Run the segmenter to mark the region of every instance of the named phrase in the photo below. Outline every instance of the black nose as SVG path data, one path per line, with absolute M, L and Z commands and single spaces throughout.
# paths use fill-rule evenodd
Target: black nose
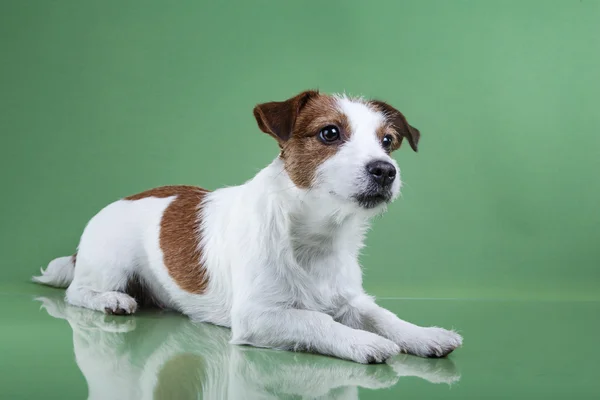
M 374 161 L 369 163 L 366 167 L 368 172 L 376 183 L 382 187 L 386 187 L 392 184 L 394 180 L 396 175 L 396 171 L 395 167 L 391 163 L 384 161 Z

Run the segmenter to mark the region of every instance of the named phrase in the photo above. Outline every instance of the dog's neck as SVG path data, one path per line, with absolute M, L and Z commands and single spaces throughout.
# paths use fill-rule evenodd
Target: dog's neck
M 358 251 L 362 247 L 365 233 L 372 215 L 360 209 L 356 204 L 336 198 L 332 195 L 315 190 L 298 188 L 292 181 L 285 170 L 282 160 L 277 159 L 264 169 L 248 184 L 252 186 L 252 192 L 257 191 L 261 197 L 260 203 L 271 220 L 272 228 L 278 230 L 280 238 L 287 238 L 292 248 L 294 256 L 299 264 L 306 266 L 311 265 L 316 259 L 328 257 L 341 251 L 349 255 L 358 255 Z

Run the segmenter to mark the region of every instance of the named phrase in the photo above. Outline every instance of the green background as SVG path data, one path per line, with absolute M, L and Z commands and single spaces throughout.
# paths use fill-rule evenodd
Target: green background
M 251 110 L 257 102 L 284 99 L 308 88 L 382 98 L 399 108 L 424 135 L 418 155 L 405 148 L 396 154 L 406 182 L 402 197 L 384 217 L 376 221 L 363 257 L 367 290 L 382 297 L 467 298 L 560 298 L 599 299 L 600 157 L 600 1 L 401 1 L 206 2 L 202 1 L 1 1 L 0 5 L 1 87 L 0 95 L 1 255 L 0 276 L 3 286 L 24 282 L 52 258 L 72 253 L 85 223 L 104 205 L 126 195 L 164 184 L 197 184 L 210 189 L 243 183 L 278 155 L 276 143 L 257 129 Z
M 81 398 L 87 394 L 86 380 L 74 361 L 73 336 L 77 323 L 105 325 L 103 314 L 79 308 L 70 322 L 48 316 L 31 297 L 42 295 L 61 301 L 63 292 L 27 283 L 30 276 L 54 257 L 71 254 L 87 221 L 103 206 L 121 197 L 164 184 L 197 184 L 210 189 L 243 183 L 278 155 L 276 143 L 257 129 L 251 110 L 257 102 L 285 99 L 307 88 L 377 97 L 398 107 L 423 134 L 418 155 L 405 148 L 396 154 L 406 182 L 402 197 L 383 218 L 376 220 L 362 259 L 367 290 L 383 299 L 381 304 L 413 323 L 458 328 L 466 343 L 447 360 L 411 360 L 427 370 L 460 371 L 461 381 L 450 387 L 404 377 L 394 388 L 374 392 L 361 389 L 361 395 L 376 398 L 599 398 L 600 389 L 597 377 L 600 267 L 600 0 L 392 1 L 214 1 L 0 0 L 0 382 L 0 399 Z M 143 339 L 178 334 L 183 316 L 160 316 L 144 312 L 135 318 L 141 330 L 122 339 L 125 349 L 119 367 L 143 362 L 156 348 Z M 314 369 L 298 369 L 327 380 L 318 367 L 356 368 L 342 361 L 316 357 Z M 276 371 L 292 368 L 298 360 L 314 360 L 287 353 L 265 363 Z M 89 328 L 98 335 L 97 347 L 120 340 L 120 335 Z M 212 339 L 199 336 L 191 342 L 201 346 Z

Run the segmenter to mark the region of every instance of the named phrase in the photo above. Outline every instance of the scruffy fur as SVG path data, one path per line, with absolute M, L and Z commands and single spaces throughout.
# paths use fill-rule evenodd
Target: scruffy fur
M 281 155 L 244 185 L 210 191 L 188 186 L 174 186 L 155 189 L 119 200 L 107 206 L 91 219 L 83 232 L 76 255 L 53 260 L 35 281 L 53 286 L 68 287 L 65 298 L 69 304 L 115 314 L 133 314 L 142 300 L 182 312 L 192 319 L 232 328 L 232 343 L 287 350 L 316 352 L 362 363 L 381 362 L 401 352 L 427 357 L 444 357 L 462 344 L 462 338 L 455 332 L 435 327 L 420 327 L 400 319 L 389 311 L 380 307 L 364 292 L 358 257 L 370 219 L 384 212 L 388 204 L 398 197 L 401 185 L 398 165 L 390 155 L 405 139 L 416 152 L 420 136 L 399 111 L 384 102 L 320 94 L 315 91 L 307 91 L 285 101 L 260 104 L 253 109 L 259 128 L 277 139 Z M 325 140 L 322 133 L 335 126 L 337 140 Z M 385 169 L 373 169 L 373 162 L 383 163 Z

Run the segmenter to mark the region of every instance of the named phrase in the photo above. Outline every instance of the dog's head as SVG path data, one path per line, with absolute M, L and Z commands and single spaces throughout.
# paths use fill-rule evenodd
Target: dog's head
M 352 99 L 345 96 L 328 96 L 315 91 L 305 91 L 285 101 L 263 103 L 254 107 L 254 115 L 261 130 L 277 139 L 281 150 L 281 157 L 290 178 L 297 187 L 307 189 L 322 196 L 332 196 L 346 203 L 352 203 L 363 209 L 375 210 L 394 200 L 399 194 L 401 183 L 398 165 L 390 155 L 399 148 L 403 140 L 407 140 L 413 150 L 417 151 L 420 134 L 416 128 L 410 126 L 401 112 L 384 102 L 375 100 Z

